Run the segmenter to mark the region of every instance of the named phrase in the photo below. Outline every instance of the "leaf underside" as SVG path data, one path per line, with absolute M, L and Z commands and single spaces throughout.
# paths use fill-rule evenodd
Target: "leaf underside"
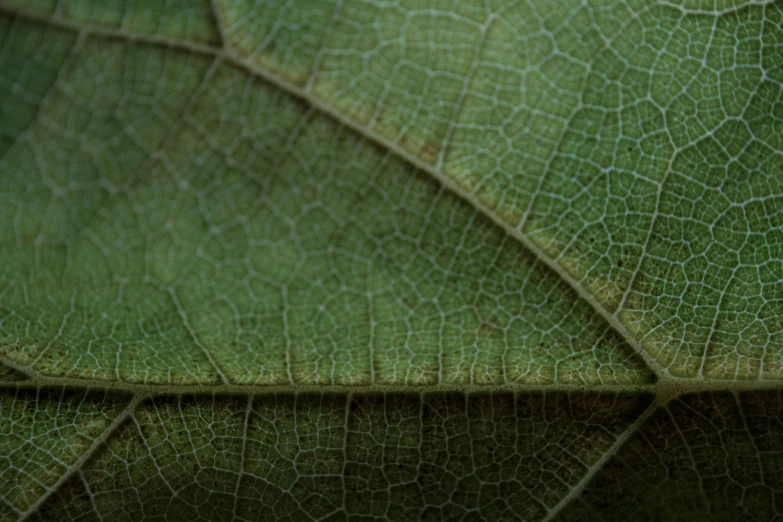
M 717 0 L 635 1 L 398 0 L 266 0 L 0 0 L 0 520 L 774 520 L 783 512 L 783 39 L 783 2 Z

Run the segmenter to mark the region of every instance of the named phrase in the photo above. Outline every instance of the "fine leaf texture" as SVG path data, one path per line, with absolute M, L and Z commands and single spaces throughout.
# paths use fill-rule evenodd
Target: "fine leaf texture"
M 783 429 L 780 391 L 783 374 L 783 3 L 772 1 L 702 1 L 326 0 L 0 0 L 0 520 L 774 520 L 783 509 Z

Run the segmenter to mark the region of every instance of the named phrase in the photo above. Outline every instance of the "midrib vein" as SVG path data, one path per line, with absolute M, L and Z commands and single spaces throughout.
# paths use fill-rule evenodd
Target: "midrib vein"
M 215 383 L 175 384 L 167 383 L 155 384 L 88 378 L 64 377 L 43 375 L 0 354 L 0 363 L 28 376 L 27 380 L 0 382 L 2 387 L 36 388 L 51 387 L 82 388 L 109 391 L 117 391 L 146 396 L 157 396 L 193 394 L 229 394 L 233 395 L 303 393 L 407 393 L 416 394 L 439 393 L 490 393 L 497 392 L 526 393 L 549 392 L 616 393 L 653 393 L 657 396 L 675 397 L 686 393 L 703 392 L 738 392 L 760 390 L 775 390 L 783 388 L 783 382 L 772 380 L 738 381 L 731 380 L 666 378 L 653 383 L 626 384 L 578 383 L 530 383 L 518 382 L 499 384 L 361 384 L 352 385 L 327 383 L 313 384 L 286 383 L 280 384 L 259 384 Z

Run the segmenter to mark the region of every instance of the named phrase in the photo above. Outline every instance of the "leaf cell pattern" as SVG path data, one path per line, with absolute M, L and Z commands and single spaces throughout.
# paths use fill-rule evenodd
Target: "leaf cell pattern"
M 254 397 L 166 397 L 144 401 L 133 416 L 89 463 L 38 511 L 40 519 L 101 519 L 134 520 L 144 517 L 172 520 L 325 520 L 357 520 L 369 518 L 406 520 L 460 520 L 466 516 L 534 519 L 544 516 L 650 402 L 650 396 L 559 392 L 543 394 L 375 394 L 351 396 L 343 394 L 262 395 Z
M 775 520 L 783 510 L 781 383 L 783 356 L 783 2 L 771 0 L 588 0 L 394 0 L 166 0 L 0 0 L 0 513 L 0 520 Z
M 15 312 L 0 319 L 7 354 L 47 375 L 152 383 L 374 384 L 502 383 L 517 382 L 646 383 L 653 377 L 640 357 L 565 283 L 469 205 L 360 136 L 220 59 L 189 55 L 179 50 L 87 37 L 78 42 L 50 90 L 48 106 L 4 158 L 5 170 L 25 174 L 8 185 L 6 262 L 14 268 L 4 273 L 7 306 Z M 39 154 L 59 154 L 72 149 L 67 161 L 45 166 L 34 163 Z M 24 22 L 10 29 L 9 39 L 48 29 Z M 80 134 L 63 132 L 80 119 Z
M 683 396 L 656 412 L 630 441 L 598 474 L 596 480 L 586 488 L 580 501 L 561 513 L 560 520 L 679 520 L 684 518 L 718 520 L 772 520 L 781 515 L 782 462 L 781 443 L 781 398 L 779 390 L 759 392 L 690 394 Z

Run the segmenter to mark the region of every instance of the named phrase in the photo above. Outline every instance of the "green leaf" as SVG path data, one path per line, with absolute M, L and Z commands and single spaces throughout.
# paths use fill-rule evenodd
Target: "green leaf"
M 583 492 L 582 497 L 560 513 L 559 520 L 667 520 L 685 517 L 694 520 L 774 520 L 781 509 L 781 458 L 783 406 L 779 390 L 759 392 L 687 394 L 671 402 L 667 408 L 656 411 L 642 429 L 634 435 Z
M 0 0 L 0 449 L 0 520 L 63 520 L 583 520 L 774 519 L 781 510 L 783 439 L 779 392 L 783 382 L 783 4 L 774 1 L 588 2 L 414 1 L 88 0 Z

